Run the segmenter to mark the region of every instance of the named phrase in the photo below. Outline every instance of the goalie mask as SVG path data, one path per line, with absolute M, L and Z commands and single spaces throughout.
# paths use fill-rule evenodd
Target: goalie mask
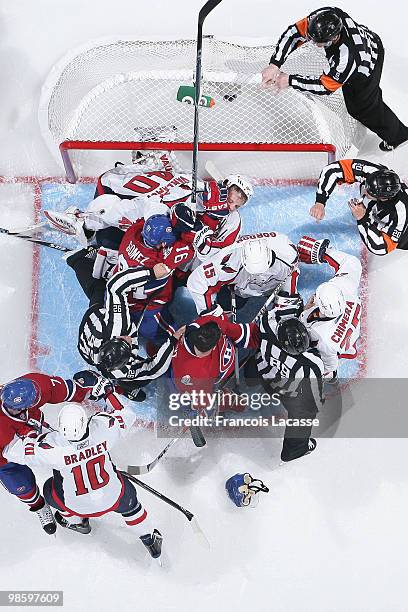
M 276 256 L 273 250 L 266 244 L 265 240 L 250 240 L 244 244 L 241 254 L 241 262 L 245 270 L 250 274 L 261 274 L 267 272 L 274 263 Z

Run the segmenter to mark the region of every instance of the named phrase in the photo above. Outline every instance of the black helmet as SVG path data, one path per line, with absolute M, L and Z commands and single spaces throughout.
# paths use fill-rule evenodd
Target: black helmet
M 189 346 L 196 349 L 201 352 L 206 352 L 213 349 L 217 344 L 221 336 L 221 331 L 218 325 L 213 320 L 200 326 L 193 324 L 188 326 L 185 334 L 186 340 Z
M 284 319 L 278 324 L 277 331 L 277 337 L 281 346 L 288 354 L 296 356 L 302 354 L 309 348 L 310 340 L 306 327 L 298 318 L 289 318 L 288 319 Z
M 115 337 L 103 343 L 99 351 L 98 358 L 98 366 L 102 367 L 109 371 L 120 369 L 128 363 L 131 357 L 131 346 L 127 341 L 119 337 Z
M 401 188 L 401 184 L 399 176 L 394 171 L 386 169 L 376 171 L 367 177 L 365 185 L 368 195 L 374 198 L 379 198 L 392 199 L 398 194 Z
M 327 43 L 333 40 L 341 33 L 342 27 L 342 22 L 340 18 L 337 14 L 334 9 L 325 9 L 313 16 L 309 21 L 307 31 L 309 38 L 315 43 Z

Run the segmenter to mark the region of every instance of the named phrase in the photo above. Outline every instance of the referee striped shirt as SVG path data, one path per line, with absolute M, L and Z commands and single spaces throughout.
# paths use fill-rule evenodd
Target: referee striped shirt
M 320 76 L 312 76 L 290 75 L 289 80 L 289 85 L 298 90 L 319 95 L 325 95 L 330 94 L 344 85 L 354 74 L 358 73 L 368 77 L 372 74 L 378 59 L 381 42 L 378 36 L 363 25 L 357 24 L 347 13 L 336 7 L 324 7 L 312 12 L 309 16 L 289 26 L 279 39 L 274 52 L 271 58 L 270 63 L 281 67 L 291 52 L 308 40 L 307 32 L 309 20 L 323 10 L 329 8 L 335 11 L 342 22 L 343 26 L 339 41 L 329 46 L 323 48 L 330 68 Z
M 404 183 L 396 197 L 385 202 L 375 201 L 365 197 L 365 181 L 373 173 L 379 170 L 387 169 L 387 166 L 359 159 L 344 159 L 330 164 L 323 168 L 320 176 L 316 193 L 316 202 L 326 205 L 328 199 L 337 185 L 344 183 L 360 183 L 360 189 L 364 204 L 367 209 L 365 216 L 356 223 L 361 237 L 367 248 L 376 255 L 385 255 L 397 248 L 407 249 L 408 233 L 408 188 Z
M 290 355 L 281 348 L 276 335 L 277 323 L 274 311 L 272 310 L 264 315 L 260 323 L 260 346 L 256 356 L 256 360 L 259 373 L 265 381 L 270 381 L 273 388 L 284 396 L 297 397 L 301 392 L 312 396 L 317 410 L 321 407 L 324 401 L 323 388 L 323 380 L 324 366 L 317 349 L 310 349 L 301 355 L 295 356 Z
M 164 343 L 153 358 L 143 358 L 138 356 L 138 328 L 131 320 L 126 296 L 127 292 L 142 286 L 152 278 L 152 271 L 145 268 L 133 268 L 118 273 L 111 277 L 107 284 L 105 307 L 101 309 L 100 305 L 93 305 L 86 311 L 80 324 L 78 340 L 78 350 L 84 360 L 92 366 L 98 366 L 98 355 L 102 344 L 113 337 L 122 336 L 128 336 L 133 339 L 131 359 L 127 365 L 119 370 L 115 370 L 110 373 L 113 378 L 121 380 L 146 382 L 157 378 L 166 372 L 170 365 L 175 343 L 173 338 Z
M 361 237 L 365 245 L 373 254 L 380 255 L 386 255 L 396 248 L 407 249 L 408 233 L 408 189 L 406 185 L 402 185 L 402 188 L 396 197 L 386 202 L 372 201 L 363 201 L 367 208 L 366 213 L 362 219 L 356 222 Z
M 345 183 L 352 184 L 357 182 L 364 185 L 368 176 L 377 171 L 387 169 L 386 166 L 359 159 L 343 159 L 327 165 L 323 169 L 320 174 L 315 201 L 325 205 L 328 199 L 337 185 Z

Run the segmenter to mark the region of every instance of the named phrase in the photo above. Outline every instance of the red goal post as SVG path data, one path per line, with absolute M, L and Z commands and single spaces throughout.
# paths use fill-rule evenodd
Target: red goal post
M 162 150 L 176 152 L 193 152 L 193 142 L 151 142 L 147 141 L 119 142 L 64 141 L 59 146 L 67 179 L 71 183 L 75 183 L 77 178 L 70 153 L 74 151 L 146 151 L 150 150 L 155 151 Z M 199 143 L 199 151 L 203 153 L 266 153 L 270 152 L 293 153 L 323 153 L 327 158 L 327 163 L 334 161 L 336 156 L 336 147 L 331 144 L 323 144 L 269 143 L 265 144 L 257 143 Z M 251 174 L 251 172 L 245 172 L 243 157 L 241 156 L 241 161 L 234 162 L 228 169 L 222 164 L 225 174 L 240 172 L 244 174 Z M 187 164 L 179 163 L 178 171 L 188 171 Z M 260 163 L 253 175 L 260 179 Z M 204 161 L 200 165 L 200 174 L 203 175 Z M 273 176 L 273 172 L 268 172 L 268 176 Z M 308 173 L 313 174 L 311 166 Z M 291 176 L 292 180 L 296 178 Z

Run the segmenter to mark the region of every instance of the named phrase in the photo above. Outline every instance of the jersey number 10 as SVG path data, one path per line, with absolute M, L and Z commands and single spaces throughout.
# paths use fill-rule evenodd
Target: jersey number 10
M 105 464 L 105 454 L 91 459 L 86 464 L 86 470 L 89 483 L 92 490 L 96 490 L 101 488 L 108 484 L 110 478 L 109 475 L 104 468 Z M 76 494 L 77 496 L 89 493 L 89 490 L 85 484 L 83 469 L 84 466 L 80 464 L 72 468 L 71 473 L 72 471 L 76 486 Z M 96 471 L 97 465 L 99 473 L 98 476 Z

